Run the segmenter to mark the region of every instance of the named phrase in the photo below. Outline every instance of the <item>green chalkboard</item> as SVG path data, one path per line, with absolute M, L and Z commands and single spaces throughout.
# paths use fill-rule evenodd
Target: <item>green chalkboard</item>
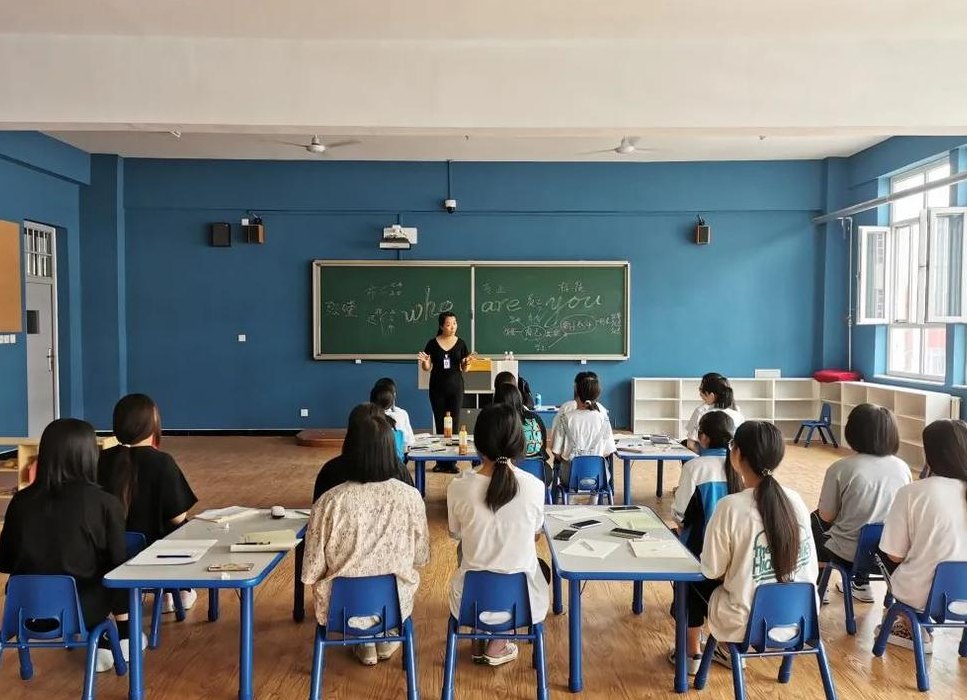
M 474 263 L 475 348 L 480 354 L 502 356 L 505 351 L 513 351 L 516 358 L 572 359 L 577 358 L 622 358 L 628 356 L 628 318 L 629 268 L 627 263 L 572 263 L 556 262 L 515 265 L 511 263 Z
M 437 314 L 449 310 L 456 313 L 461 324 L 459 333 L 470 345 L 471 327 L 471 269 L 467 263 L 353 262 L 319 260 L 313 262 L 314 355 L 315 359 L 412 359 L 437 332 Z

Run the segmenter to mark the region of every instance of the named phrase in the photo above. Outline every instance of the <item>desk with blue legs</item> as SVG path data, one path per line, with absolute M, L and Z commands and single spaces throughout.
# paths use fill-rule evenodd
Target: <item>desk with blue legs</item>
M 441 462 L 469 462 L 473 466 L 481 464 L 471 440 L 469 444 L 469 450 L 467 454 L 461 455 L 457 446 L 444 444 L 443 439 L 437 439 L 426 445 L 414 446 L 407 452 L 407 460 L 414 463 L 414 485 L 425 498 L 426 463 L 430 461 Z
M 282 560 L 288 552 L 250 552 L 232 553 L 228 549 L 246 533 L 285 529 L 291 529 L 301 538 L 304 534 L 308 518 L 301 516 L 273 520 L 265 510 L 257 514 L 232 521 L 227 526 L 194 519 L 171 534 L 165 540 L 218 540 L 198 562 L 182 565 L 133 566 L 125 564 L 108 573 L 102 581 L 107 588 L 129 589 L 130 639 L 139 640 L 142 634 L 142 592 L 149 589 L 166 588 L 204 588 L 210 590 L 209 621 L 218 619 L 218 604 L 217 591 L 211 596 L 211 589 L 238 589 L 240 596 L 240 643 L 239 700 L 253 700 L 254 616 L 254 588 L 263 582 Z M 145 697 L 142 678 L 143 654 L 139 643 L 130 644 L 129 677 L 129 700 L 141 700 Z M 254 562 L 254 569 L 246 572 L 216 573 L 207 571 L 208 565 Z
M 663 494 L 663 469 L 665 461 L 679 461 L 683 463 L 698 456 L 697 454 L 679 444 L 665 445 L 656 445 L 636 439 L 624 439 L 620 438 L 616 441 L 617 451 L 617 457 L 622 460 L 624 469 L 624 504 L 628 505 L 632 504 L 631 481 L 631 470 L 632 462 L 646 460 L 657 462 L 657 478 L 656 497 L 661 498 Z
M 585 581 L 629 581 L 633 583 L 633 613 L 642 613 L 642 590 L 644 581 L 672 581 L 675 588 L 676 659 L 674 689 L 681 694 L 687 690 L 688 679 L 685 666 L 687 621 L 686 608 L 686 584 L 703 580 L 699 563 L 651 509 L 642 506 L 640 514 L 652 523 L 645 530 L 653 538 L 662 542 L 666 552 L 656 558 L 639 558 L 634 555 L 627 541 L 607 534 L 615 525 L 608 517 L 607 506 L 547 506 L 544 530 L 551 552 L 553 565 L 553 610 L 557 615 L 563 611 L 561 579 L 568 580 L 569 620 L 569 653 L 570 667 L 569 688 L 571 692 L 583 691 L 581 584 Z M 570 508 L 590 508 L 599 512 L 600 525 L 580 531 L 568 542 L 554 540 L 555 534 L 568 527 L 568 522 L 553 517 L 553 513 Z M 583 538 L 620 543 L 617 549 L 603 559 L 562 554 L 574 542 Z

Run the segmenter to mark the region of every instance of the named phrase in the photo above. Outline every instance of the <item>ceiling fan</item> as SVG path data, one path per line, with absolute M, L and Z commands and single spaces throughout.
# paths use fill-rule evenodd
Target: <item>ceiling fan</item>
M 605 153 L 615 153 L 619 155 L 629 155 L 637 153 L 654 152 L 656 149 L 638 147 L 639 137 L 623 137 L 620 143 L 617 147 L 598 150 L 583 153 L 580 155 L 589 155 Z
M 331 143 L 327 144 L 323 143 L 317 135 L 313 135 L 309 143 L 301 143 L 282 141 L 278 142 L 287 145 L 303 148 L 308 152 L 316 154 L 323 154 L 332 149 L 351 145 L 360 144 L 359 140 L 349 140 Z

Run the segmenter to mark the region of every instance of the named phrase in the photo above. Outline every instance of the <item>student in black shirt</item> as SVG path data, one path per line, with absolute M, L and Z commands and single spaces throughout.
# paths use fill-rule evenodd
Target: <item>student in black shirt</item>
M 69 575 L 75 579 L 85 624 L 88 630 L 99 624 L 113 612 L 117 622 L 125 659 L 128 651 L 127 592 L 122 590 L 109 590 L 102 585 L 102 577 L 126 560 L 123 507 L 116 497 L 103 491 L 95 482 L 98 449 L 94 431 L 90 424 L 76 419 L 60 419 L 52 422 L 43 432 L 39 448 L 36 480 L 29 486 L 17 492 L 10 502 L 0 536 L 0 571 L 13 575 Z M 105 641 L 98 651 L 96 668 L 100 671 L 110 669 L 114 661 Z M 34 620 L 38 632 L 52 621 Z
M 148 545 L 172 532 L 186 520 L 187 512 L 198 500 L 175 461 L 170 455 L 157 449 L 161 433 L 160 413 L 154 401 L 144 394 L 132 394 L 124 397 L 116 404 L 113 415 L 113 430 L 120 444 L 102 453 L 98 465 L 98 481 L 105 490 L 119 498 L 124 508 L 127 531 L 142 533 Z M 197 596 L 193 591 L 182 591 L 181 596 L 185 610 L 193 605 Z M 167 593 L 162 610 L 169 612 L 174 610 L 173 602 Z

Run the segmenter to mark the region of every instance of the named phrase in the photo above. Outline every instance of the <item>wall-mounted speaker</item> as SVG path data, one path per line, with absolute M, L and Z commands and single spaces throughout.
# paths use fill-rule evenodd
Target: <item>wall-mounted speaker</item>
M 698 245 L 706 245 L 710 244 L 711 234 L 711 228 L 707 225 L 701 224 L 696 226 L 695 231 L 695 243 Z
M 226 247 L 231 246 L 231 227 L 230 223 L 220 222 L 210 224 L 210 245 L 216 247 Z
M 258 224 L 251 224 L 243 225 L 243 232 L 245 236 L 246 242 L 251 243 L 263 244 L 265 242 L 264 233 L 264 225 L 260 223 Z

